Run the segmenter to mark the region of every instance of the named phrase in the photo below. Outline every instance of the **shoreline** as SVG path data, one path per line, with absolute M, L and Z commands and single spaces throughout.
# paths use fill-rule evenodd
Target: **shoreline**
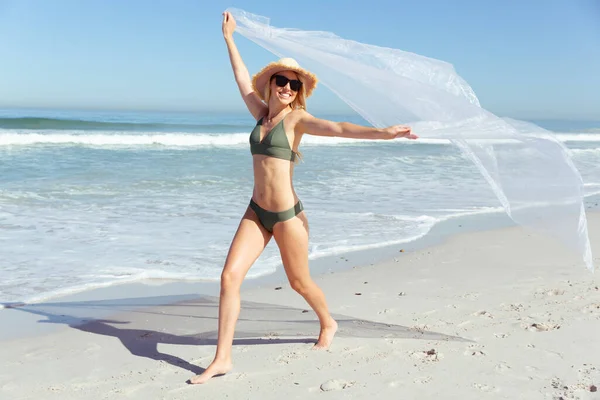
M 197 296 L 218 296 L 220 282 L 206 280 L 190 281 L 159 279 L 149 279 L 132 282 L 114 283 L 104 287 L 99 287 L 51 297 L 43 300 L 29 303 L 17 302 L 7 303 L 0 311 L 0 326 L 10 327 L 0 331 L 0 342 L 18 337 L 43 335 L 53 331 L 59 327 L 43 326 L 36 324 L 32 316 L 17 312 L 19 308 L 26 306 L 51 306 L 59 308 L 65 307 L 71 314 L 72 324 L 81 324 L 93 319 L 107 318 L 117 311 L 108 310 L 97 307 L 91 315 L 78 313 L 73 309 L 69 308 L 69 304 L 101 301 L 109 303 L 114 300 L 129 298 L 147 299 L 139 307 L 161 306 Z M 452 237 L 462 233 L 492 230 L 516 225 L 503 211 L 496 213 L 474 214 L 447 219 L 435 225 L 427 234 L 410 242 L 352 251 L 339 254 L 329 255 L 310 260 L 311 276 L 315 278 L 322 275 L 343 271 L 362 266 L 372 265 L 400 258 L 416 251 L 440 244 Z M 283 268 L 280 264 L 274 272 L 243 280 L 242 293 L 249 290 L 288 284 Z M 134 307 L 128 302 L 122 307 Z M 148 301 L 149 297 L 155 300 Z
M 21 327 L 27 325 L 39 333 L 2 340 L 0 348 L 0 397 L 15 400 L 36 398 L 70 400 L 85 398 L 173 399 L 218 398 L 304 399 L 328 396 L 335 398 L 424 398 L 553 399 L 595 399 L 594 388 L 600 387 L 600 366 L 595 355 L 600 353 L 600 278 L 590 273 L 578 257 L 549 239 L 518 227 L 511 226 L 483 231 L 475 230 L 450 236 L 422 249 L 405 251 L 402 256 L 375 263 L 355 265 L 340 259 L 341 269 L 326 271 L 313 277 L 326 294 L 330 309 L 340 328 L 329 351 L 311 351 L 319 329 L 317 317 L 287 282 L 279 284 L 246 285 L 242 291 L 242 308 L 233 347 L 234 370 L 201 386 L 185 384 L 190 377 L 203 371 L 213 358 L 217 335 L 218 293 L 201 294 L 182 290 L 181 284 L 154 287 L 139 284 L 140 292 L 117 290 L 112 298 L 101 290 L 86 299 L 37 304 L 3 311 L 21 316 Z M 593 251 L 600 252 L 600 212 L 589 212 L 588 218 Z
M 201 386 L 185 384 L 188 378 L 203 371 L 213 358 L 217 335 L 218 292 L 199 293 L 193 285 L 130 286 L 118 288 L 112 295 L 103 290 L 67 301 L 29 305 L 0 312 L 0 318 L 11 315 L 20 319 L 2 327 L 14 324 L 34 330 L 26 335 L 3 339 L 0 348 L 0 397 L 16 400 L 35 398 L 70 400 L 85 398 L 173 399 L 218 398 L 304 399 L 327 395 L 336 398 L 424 398 L 555 399 L 595 399 L 594 388 L 600 387 L 600 366 L 594 354 L 600 354 L 600 277 L 589 272 L 577 256 L 548 238 L 515 226 L 487 230 L 473 229 L 438 239 L 437 243 L 417 249 L 405 249 L 401 256 L 378 262 L 356 264 L 349 257 L 312 276 L 325 293 L 331 311 L 340 328 L 329 351 L 311 351 L 319 329 L 317 317 L 287 282 L 272 280 L 243 286 L 242 308 L 233 347 L 234 370 Z M 587 214 L 593 251 L 600 252 L 600 212 Z M 368 257 L 385 257 L 383 253 Z
M 56 296 L 40 301 L 29 303 L 12 302 L 0 309 L 0 326 L 10 327 L 0 331 L 0 342 L 26 336 L 33 337 L 55 331 L 58 327 L 40 326 L 32 316 L 17 312 L 21 306 L 52 305 L 58 308 L 66 308 L 71 314 L 71 325 L 83 324 L 91 320 L 106 318 L 118 312 L 114 309 L 97 307 L 92 314 L 78 314 L 69 304 L 101 301 L 107 304 L 125 298 L 143 300 L 138 304 L 128 302 L 120 305 L 127 308 L 161 306 L 204 296 L 219 296 L 219 281 L 211 281 L 205 280 L 189 281 L 162 279 L 149 279 L 140 281 L 111 284 L 105 287 L 94 288 Z M 357 268 L 400 261 L 413 253 L 444 244 L 454 237 L 470 233 L 494 231 L 517 226 L 502 210 L 501 212 L 478 213 L 451 217 L 436 224 L 423 236 L 410 242 L 345 252 L 340 254 L 329 255 L 310 260 L 311 276 L 315 279 L 324 275 L 347 271 Z M 242 293 L 252 290 L 286 285 L 288 281 L 280 264 L 274 272 L 245 280 L 242 286 Z M 600 214 L 600 195 L 594 195 L 585 199 L 587 218 L 594 214 Z
M 395 255 L 393 250 L 397 247 L 413 250 L 429 246 L 444 240 L 444 238 L 470 230 L 486 230 L 515 225 L 505 214 L 504 211 L 487 211 L 461 214 L 454 216 L 446 217 L 438 222 L 425 234 L 412 240 L 410 239 L 403 240 L 399 243 L 386 244 L 379 246 L 369 245 L 365 248 L 357 248 L 320 256 L 308 257 L 311 264 L 311 273 L 320 273 L 327 270 L 327 265 L 338 264 L 340 260 L 351 258 L 354 263 L 378 262 Z M 28 304 L 35 304 L 73 299 L 79 299 L 87 293 L 102 291 L 113 292 L 112 288 L 141 284 L 155 287 L 163 284 L 176 283 L 191 285 L 210 286 L 218 283 L 218 280 L 194 279 L 145 278 L 141 279 L 97 283 L 92 286 L 75 287 L 62 289 L 40 295 L 32 296 L 30 300 L 20 301 L 12 301 L 0 303 L 0 311 Z M 251 278 L 247 278 L 244 282 L 255 282 L 265 280 L 274 275 L 279 279 L 285 279 L 282 273 L 282 265 L 279 264 L 274 272 L 268 273 Z M 336 270 L 344 267 L 338 266 Z

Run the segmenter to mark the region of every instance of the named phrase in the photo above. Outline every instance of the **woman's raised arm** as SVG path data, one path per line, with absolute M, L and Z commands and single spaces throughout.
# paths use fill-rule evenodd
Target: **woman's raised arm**
M 267 106 L 261 100 L 258 95 L 254 92 L 249 73 L 241 57 L 233 38 L 233 32 L 235 31 L 236 23 L 232 15 L 228 12 L 224 12 L 222 27 L 224 38 L 227 45 L 230 61 L 240 93 L 248 109 L 255 119 L 257 120 L 267 113 Z

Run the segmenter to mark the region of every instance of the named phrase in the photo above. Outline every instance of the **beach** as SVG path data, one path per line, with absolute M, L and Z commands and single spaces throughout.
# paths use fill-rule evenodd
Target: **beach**
M 242 288 L 242 309 L 233 347 L 234 370 L 199 387 L 186 382 L 209 365 L 215 353 L 220 272 L 231 240 L 253 190 L 247 116 L 213 114 L 3 110 L 0 114 L 0 223 L 2 246 L 0 293 L 0 399 L 236 399 L 381 398 L 596 399 L 599 374 L 600 291 L 598 277 L 588 271 L 578 253 L 569 251 L 563 243 L 514 225 L 476 166 L 448 141 L 427 138 L 416 141 L 349 141 L 337 138 L 308 138 L 302 149 L 303 161 L 295 167 L 294 183 L 310 222 L 309 258 L 312 275 L 325 292 L 330 309 L 340 328 L 329 351 L 311 351 L 320 327 L 315 315 L 287 282 L 276 244 L 272 242 L 250 270 Z M 600 215 L 598 211 L 600 180 L 598 135 L 577 129 L 555 133 L 581 174 L 593 254 L 600 252 Z
M 323 289 L 340 328 L 331 348 L 324 352 L 311 350 L 319 328 L 315 315 L 279 274 L 245 285 L 242 290 L 242 312 L 236 330 L 233 371 L 204 385 L 189 385 L 185 381 L 211 363 L 216 343 L 218 289 L 215 284 L 200 288 L 189 283 L 145 284 L 115 286 L 110 295 L 93 291 L 81 296 L 0 310 L 2 326 L 11 326 L 12 337 L 5 337 L 0 348 L 0 399 L 196 399 L 365 398 L 474 399 L 598 399 L 600 382 L 600 339 L 600 279 L 587 270 L 578 256 L 550 238 L 517 226 L 453 234 L 422 248 L 389 246 L 387 259 L 371 263 L 350 253 L 340 258 L 342 265 L 313 275 Z M 593 252 L 600 253 L 600 212 L 587 212 Z

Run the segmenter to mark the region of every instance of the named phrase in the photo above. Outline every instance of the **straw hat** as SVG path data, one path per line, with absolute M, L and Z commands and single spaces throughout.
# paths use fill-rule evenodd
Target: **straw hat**
M 296 72 L 305 89 L 305 97 L 308 98 L 317 85 L 318 80 L 314 74 L 300 67 L 298 63 L 293 58 L 282 58 L 275 62 L 271 62 L 255 75 L 253 76 L 252 83 L 254 91 L 255 91 L 263 101 L 265 98 L 264 90 L 271 77 L 275 74 L 279 72 L 288 70 Z

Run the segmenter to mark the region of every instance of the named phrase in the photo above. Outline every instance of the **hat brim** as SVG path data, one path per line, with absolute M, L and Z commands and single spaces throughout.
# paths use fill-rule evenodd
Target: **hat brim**
M 266 66 L 253 77 L 252 84 L 254 90 L 263 101 L 265 100 L 265 94 L 264 92 L 267 84 L 272 76 L 278 72 L 287 71 L 292 71 L 298 74 L 299 78 L 303 84 L 305 92 L 305 97 L 308 98 L 316 87 L 318 82 L 316 75 L 302 68 L 283 64 L 278 62 L 272 62 Z

